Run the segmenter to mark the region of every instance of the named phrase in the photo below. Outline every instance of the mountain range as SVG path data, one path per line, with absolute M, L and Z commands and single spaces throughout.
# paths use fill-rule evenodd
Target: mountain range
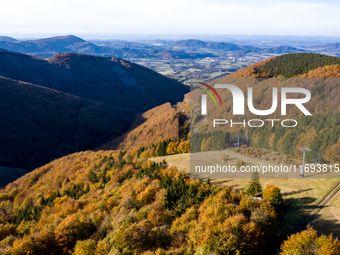
M 16 39 L 11 37 L 5 36 L 0 36 L 0 42 L 14 42 L 18 40 Z
M 176 47 L 198 48 L 200 48 L 217 49 L 229 51 L 241 50 L 243 48 L 235 44 L 230 43 L 218 42 L 207 42 L 199 40 L 193 39 L 189 39 L 187 40 L 182 40 L 174 42 L 171 46 Z
M 323 204 L 324 200 L 315 201 L 310 193 L 313 188 L 306 189 L 306 182 L 317 182 L 314 192 L 318 193 L 320 186 L 325 183 L 319 180 L 298 178 L 300 190 L 289 187 L 283 196 L 274 179 L 262 192 L 262 199 L 257 199 L 229 185 L 229 180 L 215 183 L 192 178 L 163 161 L 158 163 L 139 158 L 137 148 L 171 139 L 187 139 L 188 132 L 189 98 L 194 99 L 195 91 L 186 94 L 184 100 L 175 105 L 168 103 L 173 98 L 162 98 L 168 101 L 137 115 L 128 131 L 95 151 L 81 151 L 68 155 L 69 151 L 62 149 L 85 150 L 81 146 L 90 142 L 105 144 L 99 138 L 107 139 L 106 135 L 118 136 L 123 130 L 124 121 L 139 111 L 132 100 L 129 109 L 82 98 L 44 86 L 0 77 L 0 113 L 2 138 L 8 141 L 1 148 L 1 155 L 13 156 L 14 161 L 38 159 L 55 150 L 53 157 L 60 157 L 57 152 L 65 155 L 24 175 L 0 190 L 0 253 L 5 255 L 22 254 L 199 254 L 274 254 L 280 249 L 281 226 L 294 225 L 291 218 L 282 217 L 290 210 L 294 217 L 307 206 L 309 212 Z M 154 77 L 152 72 L 123 60 L 75 54 L 58 54 L 51 62 L 16 53 L 2 52 L 2 62 L 9 63 L 11 68 L 1 65 L 2 74 L 31 79 L 51 87 L 57 86 L 55 80 L 66 82 L 56 75 L 66 74 L 74 83 L 77 76 L 82 81 L 76 84 L 68 83 L 57 88 L 78 88 L 77 94 L 86 95 L 87 86 L 81 87 L 84 81 L 91 82 L 95 92 L 96 81 L 92 81 L 91 69 L 104 71 L 98 76 L 102 85 L 104 72 L 111 78 L 115 74 L 121 82 L 117 86 L 143 87 L 143 82 L 136 84 L 137 74 Z M 338 139 L 340 132 L 340 116 L 337 96 L 340 89 L 337 83 L 324 83 L 309 84 L 312 95 L 311 105 L 314 115 L 304 119 L 301 129 L 285 131 L 279 128 L 248 132 L 252 146 L 267 148 L 290 155 L 292 149 L 300 142 L 314 150 L 330 146 Z M 226 77 L 213 81 L 210 85 L 227 82 L 236 78 L 267 78 L 272 81 L 279 77 L 298 77 L 302 75 L 317 77 L 333 77 L 339 69 L 338 58 L 315 54 L 298 53 L 280 56 L 265 60 Z M 306 239 L 313 230 L 309 229 L 288 238 L 289 243 L 281 246 L 285 248 L 291 243 L 290 253 L 308 249 L 324 254 L 331 247 L 336 255 L 340 245 L 338 239 L 328 236 L 322 236 L 318 239 L 316 233 Z M 270 104 L 271 86 L 258 86 L 254 96 L 257 106 L 267 109 Z M 227 106 L 214 112 L 218 118 L 230 116 L 231 93 L 220 93 Z M 124 68 L 134 68 L 138 70 L 132 80 L 124 79 Z M 329 221 L 322 221 L 330 228 L 338 225 Z M 294 193 L 298 195 L 286 201 L 282 199 Z M 152 91 L 145 91 L 149 97 L 153 97 Z M 165 76 L 164 83 L 173 84 Z M 183 96 L 181 85 L 177 93 Z M 211 101 L 207 107 L 215 107 Z M 286 180 L 288 187 L 292 180 Z M 31 151 L 39 153 L 31 155 Z M 19 146 L 13 147 L 19 141 Z
M 175 80 L 168 78 L 142 66 L 118 58 L 98 57 L 89 55 L 72 53 L 65 53 L 57 54 L 47 60 L 43 60 L 27 55 L 1 50 L 0 51 L 0 75 L 6 77 L 17 80 L 32 83 L 88 99 L 97 101 L 123 108 L 133 109 L 136 112 L 143 112 L 156 106 L 166 102 L 176 103 L 183 100 L 183 95 L 189 91 L 188 87 Z
M 96 148 L 111 149 L 122 149 L 137 148 L 142 145 L 149 146 L 161 140 L 183 138 L 187 129 L 185 126 L 189 117 L 188 108 L 183 101 L 183 97 L 188 91 L 188 87 L 174 80 L 168 78 L 146 68 L 118 58 L 99 57 L 75 53 L 65 53 L 57 54 L 46 60 L 39 59 L 33 56 L 2 50 L 0 50 L 0 69 L 1 83 L 4 90 L 2 94 L 3 105 L 1 109 L 3 125 L 3 144 L 13 144 L 2 155 L 0 166 L 15 167 L 30 169 L 48 162 L 53 159 L 76 151 Z M 320 77 L 324 74 L 330 77 L 337 77 L 340 63 L 339 58 L 316 54 L 300 53 L 283 55 L 262 61 L 232 74 L 227 78 L 248 77 L 273 77 L 277 76 L 290 77 L 301 75 L 305 77 Z M 69 117 L 71 123 L 63 123 L 62 111 L 78 118 Z M 62 45 L 84 43 L 69 37 L 69 42 Z M 52 100 L 46 100 L 45 94 L 55 94 Z M 49 111 L 40 110 L 38 105 L 44 105 Z M 78 135 L 83 132 L 80 137 L 88 137 L 81 143 Z M 171 123 L 173 130 L 167 130 L 167 123 Z M 96 120 L 95 116 L 101 116 L 100 120 Z M 164 116 L 157 114 L 164 111 Z M 123 137 L 119 136 L 128 131 Z M 10 98 L 11 93 L 16 96 Z M 44 145 L 44 141 L 51 141 Z M 65 102 L 59 107 L 60 102 Z M 79 123 L 88 123 L 83 125 Z
M 296 48 L 295 47 L 287 46 L 277 46 L 279 47 L 267 48 L 262 51 L 265 53 L 282 54 L 286 53 L 290 53 L 305 52 L 305 50 Z
M 190 115 L 189 97 L 193 97 L 191 103 L 195 102 L 196 91 L 186 95 L 184 101 L 173 106 L 166 104 L 152 109 L 140 116 L 144 120 L 141 125 L 137 119 L 128 132 L 99 148 L 107 150 L 118 149 L 131 150 L 149 146 L 155 144 L 159 141 L 169 139 L 174 140 L 187 137 L 179 134 L 181 134 L 180 130 L 187 130 L 187 136 L 189 130 L 185 128 L 188 125 L 189 118 L 196 121 L 195 125 L 200 126 L 207 131 L 212 131 L 213 129 L 205 126 L 206 121 L 205 118 L 199 118 L 199 113 L 192 107 Z M 275 83 L 275 79 L 280 77 L 291 78 L 336 78 L 340 77 L 340 58 L 324 55 L 309 53 L 293 53 L 267 59 L 224 77 L 211 82 L 210 85 L 219 84 L 228 84 L 231 82 L 237 82 L 237 78 L 273 78 L 272 82 Z M 340 93 L 336 82 L 323 82 L 319 79 L 309 80 L 305 79 L 313 97 L 306 107 L 312 110 L 315 119 L 313 123 L 318 123 L 317 119 L 321 116 L 323 118 L 338 119 L 337 115 L 327 117 L 324 115 L 326 111 L 336 112 L 340 111 L 340 109 L 335 98 Z M 271 90 L 270 86 L 257 87 L 254 93 L 254 101 L 259 109 L 265 109 L 270 108 Z M 215 118 L 232 118 L 232 114 L 230 110 L 232 107 L 232 99 L 230 93 L 224 92 L 219 92 L 224 106 L 216 109 L 212 114 Z M 328 147 L 335 143 L 338 131 L 329 131 L 325 126 L 322 134 L 317 139 L 325 139 L 324 146 Z M 247 80 L 243 79 L 245 81 L 240 83 L 240 88 L 246 91 Z M 187 119 L 188 121 L 179 122 L 177 117 L 179 113 Z M 301 117 L 297 111 L 293 111 L 295 115 L 290 117 Z M 302 142 L 299 136 L 296 136 L 296 143 Z M 161 116 L 157 115 L 157 111 L 165 112 Z M 171 130 L 176 132 L 169 132 L 167 128 L 171 126 Z M 207 106 L 213 108 L 212 101 Z M 245 117 L 251 118 L 250 114 L 246 113 Z M 310 144 L 313 140 L 303 141 Z M 261 138 L 267 142 L 267 137 Z M 195 133 L 194 128 L 190 132 Z M 277 141 L 281 137 L 278 134 Z M 279 118 L 279 116 L 275 116 L 272 118 Z M 327 132 L 327 139 L 325 136 Z
M 66 52 L 89 53 L 87 54 L 100 55 L 104 49 L 77 37 L 73 36 L 59 36 L 57 37 L 34 40 L 23 41 L 19 41 L 14 39 L 0 40 L 0 48 L 7 50 L 12 51 L 23 53 L 45 58 L 52 56 L 58 53 Z
M 139 58 L 162 59 L 196 59 L 210 57 L 217 57 L 213 54 L 205 51 L 210 50 L 228 52 L 238 55 L 242 55 L 251 52 L 279 54 L 301 52 L 305 50 L 287 46 L 278 46 L 270 48 L 261 48 L 248 45 L 237 45 L 232 43 L 222 42 L 208 42 L 195 39 L 180 40 L 174 42 L 147 44 L 123 41 L 96 41 L 88 42 L 78 37 L 71 35 L 40 39 L 20 41 L 10 37 L 0 36 L 0 49 L 3 49 L 33 55 L 42 58 L 49 58 L 56 54 L 68 52 L 89 54 L 99 56 L 112 56 L 124 58 Z M 320 47 L 330 51 L 337 50 L 336 44 L 332 45 L 324 45 Z
M 88 42 L 78 37 L 71 35 L 66 36 L 60 36 L 35 40 L 19 41 L 13 38 L 1 36 L 0 39 L 0 49 L 5 49 L 5 50 L 28 54 L 42 58 L 47 58 L 59 53 L 64 53 L 68 52 L 89 54 L 97 56 L 111 56 L 127 58 L 139 57 L 150 58 L 167 58 L 176 59 L 199 58 L 210 57 L 214 55 L 207 53 L 202 54 L 196 53 L 188 53 L 181 51 L 174 51 L 166 49 L 153 48 L 149 47 L 140 47 L 140 43 L 136 48 L 134 43 L 132 48 L 130 43 L 123 46 L 114 47 L 115 44 L 109 44 L 111 47 L 100 45 L 96 45 L 90 42 Z
M 39 59 L 33 56 L 2 50 L 0 50 L 0 72 L 1 106 L 0 110 L 1 122 L 1 142 L 5 147 L 1 148 L 0 166 L 14 167 L 27 169 L 31 169 L 49 162 L 54 159 L 74 152 L 96 148 L 110 141 L 126 132 L 137 114 L 141 113 L 167 102 L 174 104 L 183 100 L 183 96 L 189 91 L 189 87 L 146 68 L 118 58 L 97 57 L 89 55 L 74 53 L 65 53 L 57 54 L 47 60 Z

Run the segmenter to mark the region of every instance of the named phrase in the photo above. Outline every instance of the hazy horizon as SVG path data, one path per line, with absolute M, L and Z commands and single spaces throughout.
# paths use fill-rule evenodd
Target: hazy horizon
M 58 34 L 50 33 L 41 33 L 39 34 L 0 34 L 0 36 L 8 36 L 16 39 L 20 41 L 32 40 L 71 35 L 81 38 L 87 41 L 132 41 L 142 43 L 150 43 L 158 40 L 162 41 L 176 41 L 190 39 L 195 39 L 204 41 L 227 42 L 244 45 L 250 45 L 255 44 L 259 45 L 263 44 L 276 45 L 312 45 L 338 43 L 340 42 L 340 36 L 302 36 L 280 35 L 263 35 L 241 34 L 215 34 L 217 35 L 209 34 L 169 34 L 165 35 L 159 34 L 86 34 L 78 34 L 76 33 L 72 34 L 62 33 Z
M 30 1 L 14 0 L 5 2 L 0 10 L 0 34 L 7 35 L 41 34 L 58 35 L 62 34 L 95 35 L 139 34 L 148 35 L 171 35 L 176 34 L 189 35 L 202 34 L 219 35 L 223 34 L 238 35 L 242 34 L 259 35 L 324 36 L 340 36 L 340 25 L 338 21 L 338 14 L 340 10 L 340 2 L 332 0 L 323 1 L 311 0 L 295 1 L 243 0 L 238 2 L 217 0 L 210 1 L 206 0 L 173 0 L 172 2 L 151 0 L 141 1 L 133 0 L 119 1 L 99 0 L 94 2 L 89 0 L 58 1 L 54 0 L 50 1 L 36 0 Z

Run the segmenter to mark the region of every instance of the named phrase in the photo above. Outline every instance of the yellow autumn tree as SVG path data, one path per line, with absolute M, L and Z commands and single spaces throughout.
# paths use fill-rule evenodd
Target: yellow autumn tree
M 328 236 L 324 236 L 318 237 L 317 232 L 313 228 L 309 227 L 305 230 L 296 234 L 291 235 L 281 246 L 281 255 L 289 255 L 293 254 L 300 255 L 314 254 L 319 255 L 317 254 L 324 255 L 340 255 L 340 243 L 338 239 L 332 237 L 332 235 Z
M 201 151 L 208 151 L 212 149 L 212 137 L 210 137 L 207 139 L 204 138 L 201 145 Z
M 77 242 L 75 248 L 73 255 L 95 255 L 96 242 L 94 240 L 90 239 L 86 240 Z
M 158 190 L 159 189 L 151 186 L 148 186 L 145 190 L 138 195 L 137 198 L 140 202 L 142 206 L 146 205 L 154 201 L 155 200 L 155 196 Z
M 16 226 L 13 224 L 7 223 L 5 224 L 0 224 L 0 240 L 4 239 L 7 236 L 14 234 L 16 230 Z
M 269 137 L 269 139 L 268 144 L 270 148 L 274 149 L 275 134 L 276 133 L 272 133 Z
M 175 145 L 177 145 L 173 142 L 170 142 L 167 147 L 166 151 L 168 155 L 171 155 L 176 154 L 175 149 Z
M 340 163 L 340 138 L 339 138 L 336 144 L 335 144 L 327 149 L 323 155 L 324 159 L 327 161 L 334 163 Z
M 262 197 L 264 201 L 269 201 L 272 205 L 277 206 L 282 205 L 283 201 L 281 192 L 280 188 L 279 188 L 274 185 L 267 185 L 262 194 Z
M 190 140 L 186 141 L 181 141 L 178 146 L 177 149 L 178 152 L 181 153 L 186 153 L 190 152 Z
M 79 218 L 76 214 L 73 214 L 68 216 L 59 224 L 55 230 L 55 234 L 58 245 L 63 248 L 64 252 L 71 252 L 74 246 L 78 240 L 83 240 L 91 236 L 93 230 L 93 226 L 91 222 L 87 220 L 83 220 Z

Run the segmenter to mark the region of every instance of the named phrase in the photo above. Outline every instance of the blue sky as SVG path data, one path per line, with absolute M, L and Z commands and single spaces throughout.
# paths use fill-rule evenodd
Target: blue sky
M 238 1 L 218 0 L 174 0 L 170 1 L 158 0 L 64 0 L 12 0 L 2 2 L 0 13 L 0 35 L 55 34 L 183 34 L 251 34 L 274 35 L 309 35 L 340 36 L 340 24 L 339 20 L 340 6 L 340 1 L 320 1 L 312 0 L 308 1 L 242 0 Z

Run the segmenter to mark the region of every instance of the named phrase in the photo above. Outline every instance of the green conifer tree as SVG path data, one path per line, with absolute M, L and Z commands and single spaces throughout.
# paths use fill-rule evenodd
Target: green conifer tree
M 251 180 L 248 186 L 246 193 L 250 195 L 255 196 L 260 193 L 262 192 L 262 187 L 259 180 L 259 176 L 257 172 L 254 172 L 252 176 Z

